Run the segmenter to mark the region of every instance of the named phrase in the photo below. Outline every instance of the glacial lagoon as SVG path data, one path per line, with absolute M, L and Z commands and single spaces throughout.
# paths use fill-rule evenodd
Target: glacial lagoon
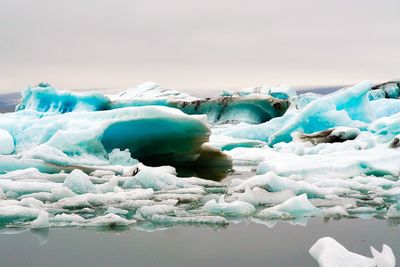
M 15 112 L 5 113 L 0 117 L 1 139 L 2 205 L 0 209 L 2 225 L 2 257 L 6 266 L 111 266 L 163 266 L 318 266 L 308 251 L 318 239 L 330 236 L 351 251 L 372 258 L 360 260 L 378 261 L 379 255 L 371 255 L 369 246 L 373 246 L 380 252 L 384 243 L 392 249 L 385 257 L 399 254 L 399 244 L 397 240 L 399 210 L 397 177 L 399 170 L 397 99 L 391 96 L 399 89 L 396 83 L 378 86 L 365 82 L 328 94 L 300 93 L 290 88 L 248 88 L 238 92 L 225 91 L 211 99 L 198 97 L 146 83 L 118 94 L 62 92 L 47 84 L 25 90 Z M 2 112 L 9 111 L 16 95 L 5 95 Z M 169 164 L 175 167 L 158 167 Z

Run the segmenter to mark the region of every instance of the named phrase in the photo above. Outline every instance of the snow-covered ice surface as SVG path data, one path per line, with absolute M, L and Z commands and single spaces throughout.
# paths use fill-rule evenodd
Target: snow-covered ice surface
M 310 217 L 331 218 L 368 218 L 391 219 L 400 217 L 400 105 L 395 85 L 386 85 L 378 88 L 369 82 L 363 82 L 328 95 L 300 94 L 286 86 L 247 88 L 237 92 L 224 91 L 221 98 L 216 100 L 200 99 L 177 91 L 164 89 L 152 83 L 146 83 L 114 95 L 60 91 L 46 84 L 26 90 L 16 112 L 0 114 L 0 223 L 2 227 L 41 229 L 50 227 L 111 228 L 133 227 L 147 231 L 161 230 L 178 225 L 205 225 L 217 228 L 244 221 L 251 221 L 273 226 L 278 220 L 303 225 Z M 254 172 L 250 177 L 215 177 L 211 180 L 194 177 L 182 177 L 181 168 L 197 168 L 210 173 L 215 166 L 228 170 Z M 338 244 L 334 246 L 338 250 L 324 251 L 325 244 L 335 242 L 322 240 L 313 247 L 312 254 L 321 264 L 334 253 L 344 254 L 345 249 Z M 360 258 L 373 264 L 389 253 L 384 249 L 383 256 L 374 252 L 374 259 Z M 384 90 L 384 97 L 377 96 L 377 90 Z

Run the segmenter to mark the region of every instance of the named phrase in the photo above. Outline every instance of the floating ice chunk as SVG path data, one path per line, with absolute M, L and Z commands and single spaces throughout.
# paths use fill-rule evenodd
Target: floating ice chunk
M 27 207 L 40 209 L 43 208 L 44 204 L 43 202 L 39 200 L 32 197 L 26 197 L 28 198 L 24 198 L 20 201 L 20 205 Z
M 19 199 L 29 198 L 33 198 L 39 200 L 43 202 L 50 201 L 51 199 L 51 193 L 47 192 L 40 192 L 36 193 L 26 194 L 20 196 Z
M 174 175 L 164 172 L 164 168 L 152 168 L 143 166 L 137 174 L 133 177 L 129 179 L 123 184 L 123 188 L 132 188 L 140 186 L 146 188 L 153 188 L 154 190 L 169 189 L 174 189 L 182 187 L 189 187 L 183 180 L 179 179 Z
M 168 190 L 162 190 L 157 193 L 161 194 L 165 193 L 172 194 L 193 194 L 202 195 L 206 194 L 206 192 L 203 187 L 198 186 L 194 186 L 194 187 L 183 188 Z
M 371 101 L 370 103 L 371 107 L 373 110 L 376 117 L 377 118 L 388 117 L 400 112 L 400 103 L 399 99 L 390 99 L 384 98 L 379 100 Z
M 290 104 L 286 99 L 278 99 L 258 92 L 256 93 L 232 94 L 234 95 L 223 96 L 216 99 L 204 99 L 194 98 L 186 94 L 179 93 L 179 92 L 161 88 L 156 85 L 152 84 L 149 86 L 145 85 L 145 91 L 141 88 L 132 90 L 122 94 L 118 97 L 110 97 L 114 100 L 112 108 L 117 108 L 129 106 L 137 106 L 158 105 L 171 107 L 179 109 L 188 114 L 206 114 L 210 123 L 221 123 L 243 121 L 250 123 L 259 123 L 267 121 L 278 116 L 282 116 Z M 281 93 L 282 98 L 288 97 L 285 93 Z
M 324 217 L 337 217 L 348 216 L 349 214 L 346 209 L 342 206 L 335 206 L 333 207 L 321 209 L 321 215 Z
M 55 171 L 48 167 L 49 164 L 53 164 L 57 166 L 59 171 L 68 171 L 72 170 L 72 166 L 103 166 L 108 164 L 107 160 L 101 156 L 101 157 L 86 152 L 87 147 L 81 148 L 82 142 L 82 138 L 86 139 L 93 138 L 92 143 L 96 143 L 96 137 L 91 133 L 87 132 L 78 134 L 71 131 L 69 134 L 60 131 L 55 135 L 54 139 L 50 139 L 47 143 L 38 145 L 29 149 L 29 150 L 23 153 L 23 156 L 20 160 L 26 161 L 27 160 L 33 159 L 42 161 L 43 165 L 41 169 L 43 172 L 54 173 Z M 93 148 L 101 148 L 97 144 L 93 144 Z M 100 154 L 100 151 L 96 151 Z M 91 151 L 95 152 L 95 150 Z
M 39 182 L 30 180 L 26 181 L 16 181 L 4 179 L 0 179 L 0 187 L 3 188 L 4 192 L 8 192 L 9 191 L 13 192 L 17 194 L 26 194 L 38 192 L 49 192 L 54 188 L 60 187 L 62 185 L 58 183 L 48 182 Z
M 249 185 L 245 185 L 245 193 L 235 193 L 231 196 L 232 200 L 238 200 L 250 203 L 255 206 L 260 205 L 274 205 L 282 203 L 287 200 L 295 196 L 292 190 L 284 190 L 280 192 L 268 192 L 267 190 L 257 187 L 250 189 Z
M 48 228 L 49 226 L 49 215 L 46 211 L 42 210 L 41 210 L 37 218 L 31 222 L 31 228 L 37 229 L 44 228 Z
M 2 129 L 0 129 L 0 154 L 6 155 L 11 154 L 14 152 L 14 140 L 10 133 L 6 130 Z
M 62 199 L 55 203 L 57 207 L 58 206 L 62 208 L 73 209 L 90 207 L 103 206 L 111 206 L 115 205 L 131 200 L 143 200 L 152 198 L 154 195 L 153 189 L 134 189 L 129 191 L 119 192 L 110 192 L 103 194 L 97 194 L 89 193 L 72 197 Z
M 85 208 L 90 207 L 92 206 L 88 199 L 89 198 L 87 194 L 83 194 L 85 195 L 78 195 L 74 197 L 63 198 L 56 202 L 56 205 L 64 209 L 81 209 Z
M 91 173 L 90 172 L 90 176 L 98 177 L 101 178 L 105 176 L 114 176 L 116 173 L 114 171 L 110 170 L 96 170 Z
M 246 202 L 240 201 L 234 201 L 229 203 L 224 201 L 224 195 L 222 195 L 219 200 L 219 202 L 215 201 L 214 199 L 210 200 L 203 206 L 203 210 L 211 214 L 232 217 L 243 217 L 248 216 L 256 212 L 256 210 L 252 204 Z
M 346 209 L 349 208 L 353 208 L 357 207 L 357 203 L 356 199 L 352 198 L 339 197 L 334 195 L 325 195 L 325 198 L 323 199 L 318 198 L 310 199 L 310 202 L 315 206 L 319 208 L 323 207 L 327 208 L 331 207 L 340 206 Z
M 179 201 L 179 203 L 188 203 L 200 201 L 203 197 L 203 195 L 195 194 L 185 194 L 177 193 L 179 194 L 173 193 L 164 193 L 160 194 L 156 194 L 154 199 L 157 201 L 161 201 L 166 200 L 175 199 Z
M 148 218 L 155 214 L 162 215 L 173 215 L 180 210 L 179 209 L 178 207 L 162 204 L 157 204 L 159 205 L 145 206 L 138 209 L 135 217 L 141 218 Z
M 119 207 L 122 209 L 132 211 L 132 210 L 135 211 L 140 208 L 144 206 L 149 206 L 159 204 L 152 200 L 146 199 L 144 200 L 127 200 L 119 204 Z
M 369 103 L 366 94 L 373 84 L 369 83 L 361 83 L 353 87 L 323 98 L 318 99 L 312 102 L 308 105 L 292 120 L 286 125 L 271 136 L 269 140 L 269 144 L 275 144 L 279 142 L 286 142 L 291 141 L 290 134 L 297 130 L 302 130 L 306 133 L 310 133 L 337 126 L 346 126 L 362 128 L 367 126 L 361 122 L 370 122 L 373 117 L 368 105 Z
M 182 178 L 177 177 L 180 182 L 183 182 L 192 185 L 206 187 L 204 188 L 213 187 L 222 187 L 224 186 L 220 183 L 216 181 L 208 180 L 196 177 Z
M 261 162 L 269 158 L 271 157 L 269 156 L 275 156 L 273 155 L 277 153 L 275 151 L 268 147 L 258 148 L 239 148 L 241 147 L 228 151 L 225 152 L 232 157 L 234 166 L 235 165 L 241 165 L 245 166 L 249 165 L 252 166 L 256 165 L 256 166 Z
M 391 248 L 384 244 L 381 252 L 376 251 L 372 246 L 371 251 L 373 258 L 369 258 L 349 251 L 343 246 L 334 239 L 330 237 L 325 237 L 320 239 L 310 248 L 309 252 L 313 258 L 317 261 L 320 267 L 390 267 L 394 267 L 396 262 L 395 257 Z
M 50 198 L 52 202 L 57 201 L 66 198 L 68 198 L 76 196 L 77 194 L 75 193 L 67 187 L 63 186 L 64 187 L 60 187 L 52 189 L 51 192 Z
M 263 175 L 257 175 L 250 178 L 246 180 L 238 180 L 238 185 L 229 188 L 229 191 L 235 192 L 244 190 L 248 186 L 251 188 L 258 187 L 266 189 L 271 192 L 279 192 L 289 190 L 293 192 L 297 195 L 305 193 L 310 197 L 320 197 L 325 195 L 329 193 L 334 193 L 334 189 L 333 191 L 327 188 L 326 189 L 317 187 L 316 185 L 302 181 L 298 181 L 292 180 L 288 178 L 279 176 L 272 172 L 268 172 L 267 174 Z
M 39 214 L 40 210 L 35 208 L 24 207 L 19 205 L 6 205 L 4 206 L 0 206 L 0 223 L 2 224 L 9 223 L 15 221 L 29 221 L 37 218 Z
M 371 149 L 359 150 L 335 151 L 331 153 L 300 156 L 292 153 L 276 153 L 271 157 L 260 164 L 257 169 L 257 174 L 262 174 L 271 171 L 282 176 L 298 175 L 304 178 L 318 177 L 326 179 L 330 178 L 334 179 L 355 177 L 363 174 L 380 176 L 387 175 L 396 176 L 400 171 L 400 166 L 398 162 L 400 159 L 400 153 L 395 150 L 390 150 L 385 146 L 379 146 Z M 272 155 L 267 150 L 265 155 Z
M 400 216 L 400 207 L 399 203 L 395 204 L 394 204 L 390 206 L 388 210 L 386 215 L 390 218 L 399 218 Z
M 18 180 L 36 180 L 41 181 L 39 180 L 55 182 L 60 183 L 58 182 L 63 182 L 65 178 L 67 175 L 67 173 L 62 172 L 54 174 L 49 174 L 40 172 L 38 169 L 34 168 L 26 168 L 28 169 L 17 170 L 0 175 L 1 179 L 8 179 L 17 181 Z
M 291 134 L 296 131 L 301 131 L 305 133 L 311 133 L 328 129 L 333 127 L 342 126 L 353 127 L 365 129 L 370 122 L 374 119 L 367 97 L 367 92 L 372 88 L 372 83 L 368 82 L 363 82 L 354 86 L 320 98 L 315 100 L 310 103 L 300 111 L 289 110 L 281 117 L 273 119 L 265 123 L 254 126 L 242 127 L 228 131 L 224 134 L 235 137 L 268 141 L 271 146 L 280 142 L 290 142 L 292 139 Z
M 263 205 L 268 204 L 277 204 L 282 203 L 287 200 L 295 196 L 295 194 L 290 190 L 285 190 L 278 192 L 269 192 L 261 188 L 256 187 L 252 189 L 252 193 L 255 198 L 259 204 Z
M 112 207 L 108 207 L 105 213 L 107 214 L 112 213 L 112 214 L 116 214 L 119 215 L 117 214 L 125 215 L 129 213 L 129 211 L 123 209 Z
M 85 226 L 94 227 L 110 227 L 127 226 L 135 223 L 137 221 L 133 220 L 128 220 L 119 216 L 111 213 L 103 216 L 99 216 L 92 219 L 88 220 L 88 223 L 85 224 Z
M 77 194 L 83 194 L 96 191 L 96 189 L 94 185 L 90 180 L 89 176 L 82 171 L 78 169 L 75 169 L 67 176 L 63 184 L 63 186 L 67 187 Z
M 317 213 L 320 210 L 313 205 L 312 205 L 307 198 L 307 194 L 302 194 L 302 195 L 291 198 L 281 204 L 277 205 L 273 207 L 264 209 L 257 214 L 261 217 L 266 217 L 276 216 L 275 214 L 281 215 L 285 215 L 289 214 L 296 217 L 303 216 L 309 216 Z
M 88 93 L 84 92 L 74 92 L 58 90 L 48 84 L 39 84 L 39 86 L 35 88 L 29 87 L 22 92 L 22 98 L 21 103 L 17 106 L 16 110 L 35 110 L 43 112 L 64 113 L 75 111 L 94 111 L 107 109 L 110 103 L 110 100 L 102 94 L 92 92 Z
M 151 216 L 151 220 L 153 223 L 164 224 L 199 224 L 220 225 L 227 225 L 228 223 L 227 219 L 223 217 L 219 216 L 208 216 L 204 215 L 200 216 L 196 215 L 197 216 L 183 217 L 175 217 L 164 215 L 155 214 Z
M 113 192 L 119 189 L 118 185 L 119 179 L 118 177 L 113 177 L 107 182 L 99 185 L 95 185 L 96 189 L 96 192 L 101 193 Z
M 190 162 L 195 161 L 201 151 L 201 145 L 207 141 L 210 133 L 204 116 L 189 116 L 176 109 L 165 107 L 149 106 L 147 107 L 131 107 L 112 110 L 93 112 L 73 112 L 61 114 L 51 114 L 24 110 L 19 112 L 3 114 L 0 120 L 0 128 L 8 131 L 13 136 L 15 144 L 15 152 L 22 153 L 19 157 L 11 156 L 5 156 L 0 162 L 0 172 L 4 172 L 29 167 L 36 167 L 43 171 L 51 173 L 63 169 L 70 171 L 72 166 L 105 166 L 109 165 L 108 153 L 117 148 L 121 150 L 129 149 L 132 157 L 144 160 L 160 160 L 173 163 L 180 162 Z
M 128 149 L 122 150 L 122 151 L 118 148 L 114 149 L 108 154 L 110 164 L 113 165 L 117 165 L 130 166 L 138 164 L 139 162 L 131 157 L 131 155 Z
M 53 217 L 50 218 L 50 222 L 55 223 L 78 223 L 76 224 L 84 223 L 86 220 L 82 217 L 79 215 L 75 214 L 71 214 L 61 213 L 63 214 L 58 214 Z
M 249 203 L 255 206 L 259 205 L 259 203 L 249 186 L 246 186 L 245 188 L 245 192 L 243 193 L 235 193 L 230 197 L 234 200 L 237 200 Z

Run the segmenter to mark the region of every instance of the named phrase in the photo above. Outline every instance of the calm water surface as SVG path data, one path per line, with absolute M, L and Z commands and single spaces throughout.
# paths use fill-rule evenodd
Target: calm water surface
M 317 218 L 309 220 L 307 227 L 280 222 L 271 228 L 261 224 L 246 222 L 231 224 L 225 229 L 216 230 L 208 228 L 186 227 L 182 226 L 161 231 L 149 232 L 138 230 L 133 228 L 124 232 L 103 232 L 73 228 L 63 229 L 51 229 L 47 232 L 32 232 L 28 230 L 20 234 L 6 235 L 0 235 L 0 266 L 156 266 L 275 266 L 279 267 L 292 266 L 318 266 L 312 257 L 308 254 L 308 250 L 319 237 L 330 236 L 337 240 L 350 250 L 371 257 L 369 246 L 372 245 L 381 251 L 382 243 L 390 245 L 399 261 L 400 251 L 399 225 L 394 221 L 371 219 L 366 220 L 358 219 L 347 219 L 325 222 Z

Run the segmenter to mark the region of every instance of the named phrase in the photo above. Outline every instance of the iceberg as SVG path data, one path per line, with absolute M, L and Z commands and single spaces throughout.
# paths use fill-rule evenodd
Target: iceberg
M 261 141 L 267 141 L 271 146 L 280 142 L 288 142 L 292 141 L 292 132 L 301 131 L 308 134 L 339 126 L 352 127 L 361 129 L 365 129 L 372 120 L 375 117 L 369 107 L 369 102 L 367 94 L 373 85 L 369 82 L 362 82 L 350 88 L 343 89 L 335 93 L 316 99 L 300 110 L 290 109 L 281 117 L 275 118 L 263 124 L 240 127 L 228 131 L 224 134 L 232 137 L 261 140 Z
M 18 111 L 26 110 L 42 112 L 49 114 L 89 111 L 101 111 L 132 107 L 155 106 L 163 106 L 178 109 L 189 115 L 200 114 L 207 114 L 208 122 L 217 124 L 230 122 L 241 121 L 252 123 L 259 123 L 267 121 L 275 117 L 283 115 L 289 106 L 289 101 L 285 99 L 276 98 L 270 95 L 258 94 L 253 94 L 242 96 L 224 96 L 214 99 L 201 99 L 173 90 L 161 88 L 160 86 L 151 82 L 148 82 L 143 84 L 130 88 L 123 92 L 115 95 L 106 95 L 96 92 L 80 92 L 60 91 L 48 84 L 41 84 L 36 88 L 28 87 L 22 94 L 22 98 L 21 102 L 16 109 Z
M 132 107 L 106 111 L 90 112 L 75 112 L 53 115 L 27 110 L 0 115 L 0 128 L 9 132 L 13 137 L 15 144 L 14 154 L 1 156 L 0 171 L 5 172 L 28 167 L 35 167 L 44 172 L 58 172 L 67 166 L 102 166 L 116 163 L 115 149 L 124 150 L 128 149 L 131 157 L 139 159 L 143 162 L 156 162 L 175 163 L 194 162 L 201 152 L 203 143 L 207 142 L 210 134 L 208 127 L 202 116 L 189 116 L 176 109 L 164 107 Z
M 35 88 L 29 87 L 22 92 L 22 97 L 21 102 L 17 105 L 16 110 L 31 110 L 48 113 L 66 113 L 74 111 L 78 112 L 81 111 L 94 111 L 107 110 L 111 102 L 108 98 L 100 93 L 92 92 L 94 93 L 76 93 L 68 91 L 60 91 L 46 83 L 41 83 Z
M 327 95 L 320 95 L 312 93 L 299 94 L 289 87 L 254 87 L 235 92 L 225 91 L 221 97 L 213 99 L 198 98 L 151 83 L 142 84 L 118 94 L 108 95 L 101 93 L 60 91 L 45 83 L 26 90 L 15 112 L 0 114 L 0 221 L 2 226 L 41 229 L 52 227 L 136 227 L 140 229 L 162 229 L 180 224 L 191 225 L 225 226 L 230 223 L 247 219 L 272 226 L 276 220 L 284 220 L 293 224 L 305 225 L 309 217 L 358 218 L 378 217 L 385 219 L 399 217 L 400 184 L 399 180 L 400 166 L 400 104 L 394 84 L 377 88 L 371 82 L 363 82 Z
M 310 248 L 309 252 L 313 258 L 317 261 L 320 267 L 333 267 L 337 266 L 346 267 L 393 267 L 397 264 L 392 249 L 388 246 L 384 244 L 382 250 L 382 252 L 378 252 L 375 248 L 371 247 L 372 258 L 366 257 L 349 251 L 343 246 L 334 239 L 330 237 L 325 237 L 320 239 Z

